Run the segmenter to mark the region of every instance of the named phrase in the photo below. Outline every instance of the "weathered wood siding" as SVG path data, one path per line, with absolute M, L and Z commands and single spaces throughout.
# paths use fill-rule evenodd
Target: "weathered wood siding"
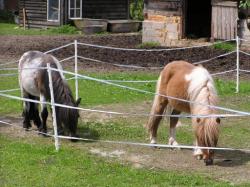
M 120 19 L 128 19 L 129 17 L 129 4 L 128 0 L 83 0 L 83 12 L 82 14 L 84 18 L 88 18 L 105 19 L 119 20 Z
M 59 26 L 62 23 L 58 22 L 47 21 L 47 0 L 19 0 L 19 11 L 20 21 L 20 25 L 23 25 L 23 8 L 25 8 L 26 14 L 26 26 L 28 26 L 30 28 L 43 28 Z
M 232 2 L 227 1 L 223 2 L 216 2 L 212 3 L 212 23 L 211 38 L 214 39 L 219 39 L 223 40 L 234 39 L 236 36 L 237 25 L 236 21 L 238 17 L 238 11 L 237 2 Z

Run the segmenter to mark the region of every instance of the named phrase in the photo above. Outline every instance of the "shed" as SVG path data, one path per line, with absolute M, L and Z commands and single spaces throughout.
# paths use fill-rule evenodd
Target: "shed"
M 222 39 L 231 39 L 235 37 L 237 27 L 236 20 L 238 17 L 238 10 L 237 1 L 206 0 L 202 0 L 202 2 L 199 0 L 145 0 L 144 13 L 145 19 L 143 23 L 143 42 L 155 41 L 160 43 L 163 45 L 178 45 L 181 39 L 186 38 L 201 38 Z M 225 34 L 220 32 L 225 29 Z
M 116 1 L 110 0 L 19 0 L 20 24 L 23 24 L 24 16 L 26 20 L 26 25 L 31 28 L 44 28 L 51 27 L 60 26 L 67 23 L 71 20 L 83 18 L 104 19 L 116 20 L 121 19 L 129 19 L 129 0 L 114 0 Z

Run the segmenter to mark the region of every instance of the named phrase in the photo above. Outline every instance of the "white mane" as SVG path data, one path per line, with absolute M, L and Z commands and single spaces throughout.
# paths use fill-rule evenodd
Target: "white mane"
M 189 83 L 188 90 L 188 94 L 190 101 L 196 102 L 198 103 L 202 103 L 206 105 L 216 105 L 217 101 L 217 94 L 212 77 L 206 69 L 202 67 L 196 67 L 191 73 L 185 76 L 186 79 Z M 191 113 L 194 114 L 207 114 L 211 113 L 211 108 L 202 105 L 196 104 L 191 104 Z

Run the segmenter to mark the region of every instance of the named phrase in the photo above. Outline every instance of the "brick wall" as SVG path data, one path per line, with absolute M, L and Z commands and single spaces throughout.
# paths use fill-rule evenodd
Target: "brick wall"
M 143 42 L 158 42 L 162 45 L 168 45 L 166 46 L 176 45 L 179 39 L 180 41 L 182 34 L 181 25 L 182 27 L 181 17 L 179 16 L 171 16 L 163 15 L 149 14 L 143 23 Z

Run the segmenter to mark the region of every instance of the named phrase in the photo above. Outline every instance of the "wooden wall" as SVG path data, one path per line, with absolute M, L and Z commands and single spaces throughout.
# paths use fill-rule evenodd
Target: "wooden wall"
M 83 0 L 83 14 L 82 12 L 83 18 L 87 18 L 106 19 L 116 20 L 121 19 L 129 19 L 129 0 Z
M 213 2 L 212 5 L 212 21 L 211 38 L 214 39 L 223 39 L 221 40 L 228 39 L 234 39 L 236 36 L 237 28 L 237 24 L 236 20 L 238 17 L 238 6 L 236 2 L 228 2 L 224 1 L 226 2 Z
M 20 21 L 20 25 L 23 25 L 23 8 L 25 8 L 26 16 L 26 25 L 30 28 L 43 28 L 59 26 L 62 23 L 58 22 L 48 22 L 47 19 L 47 0 L 19 0 L 19 11 Z

